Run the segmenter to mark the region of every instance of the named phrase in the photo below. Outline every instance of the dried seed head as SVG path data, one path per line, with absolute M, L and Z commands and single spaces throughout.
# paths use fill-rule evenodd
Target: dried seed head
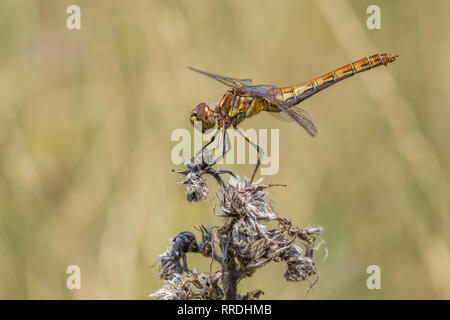
M 163 300 L 185 300 L 189 299 L 189 290 L 184 289 L 184 282 L 185 278 L 179 274 L 175 274 L 173 278 L 167 279 L 167 283 L 160 289 L 154 293 L 148 296 L 153 297 Z
M 314 262 L 312 257 L 305 257 L 302 252 L 298 247 L 294 246 L 288 252 L 283 258 L 286 262 L 287 266 L 287 270 L 284 276 L 287 281 L 301 281 L 305 280 L 312 275 L 316 274 L 317 270 Z
M 160 270 L 160 278 L 167 280 L 173 278 L 177 274 L 181 274 L 186 267 L 181 265 L 180 259 L 184 257 L 187 252 L 198 252 L 198 245 L 195 236 L 190 232 L 184 231 L 176 235 L 172 240 L 172 246 L 165 252 L 159 256 Z
M 189 172 L 186 177 L 182 184 L 185 184 L 187 188 L 186 193 L 187 200 L 190 202 L 194 201 L 195 202 L 201 201 L 205 200 L 208 194 L 208 189 L 205 178 L 202 177 L 193 172 Z
M 318 235 L 322 234 L 323 230 L 323 227 L 321 226 L 319 227 L 308 227 L 304 230 L 306 234 L 311 235 Z
M 277 220 L 278 216 L 272 210 L 265 199 L 269 194 L 264 190 L 274 185 L 266 185 L 257 183 L 251 184 L 248 179 L 241 180 L 233 177 L 229 179 L 229 187 L 221 192 L 223 193 L 217 197 L 224 217 L 231 217 L 236 220 L 233 226 L 232 232 L 233 240 L 237 242 L 254 242 L 255 235 L 268 241 L 272 241 L 271 236 L 266 227 L 262 222 Z
M 217 272 L 211 275 L 207 275 L 205 274 L 194 271 L 185 276 L 177 274 L 171 279 L 167 281 L 166 285 L 154 293 L 149 296 L 164 300 L 190 300 L 194 299 L 211 300 L 223 299 L 223 293 L 218 284 L 221 277 L 221 273 Z
M 188 252 L 196 252 L 198 251 L 198 247 L 195 236 L 193 233 L 187 231 L 183 231 L 176 235 L 172 240 L 173 244 L 172 245 L 172 251 L 177 252 L 180 256 Z
M 202 226 L 200 226 L 200 230 L 202 233 L 202 241 L 198 244 L 199 249 L 199 253 L 200 251 L 204 256 L 208 256 L 209 257 L 212 255 L 214 247 L 214 235 L 212 231 L 213 227 L 206 227 Z
M 180 258 L 173 254 L 174 253 L 170 250 L 165 252 L 159 256 L 158 261 L 159 259 L 160 266 L 159 275 L 161 279 L 168 280 L 179 274 L 181 274 L 183 270 L 183 268 L 180 262 Z

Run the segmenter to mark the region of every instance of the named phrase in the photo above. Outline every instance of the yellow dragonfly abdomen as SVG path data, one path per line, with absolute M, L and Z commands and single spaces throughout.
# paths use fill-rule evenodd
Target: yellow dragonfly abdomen
M 312 80 L 295 86 L 280 88 L 282 92 L 282 101 L 291 105 L 295 105 L 326 88 L 342 80 L 357 74 L 374 68 L 381 65 L 386 65 L 394 61 L 399 55 L 385 53 L 383 54 L 376 54 L 346 65 Z

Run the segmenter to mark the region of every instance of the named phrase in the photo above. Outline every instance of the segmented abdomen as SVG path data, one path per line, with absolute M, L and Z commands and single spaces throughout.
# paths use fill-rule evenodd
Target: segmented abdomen
M 381 65 L 386 65 L 391 62 L 393 62 L 398 55 L 385 53 L 383 54 L 376 54 L 346 65 L 322 76 L 302 84 L 296 86 L 281 88 L 283 96 L 283 100 L 287 103 L 295 105 L 318 92 L 342 80 L 352 76 L 355 74 L 374 68 Z

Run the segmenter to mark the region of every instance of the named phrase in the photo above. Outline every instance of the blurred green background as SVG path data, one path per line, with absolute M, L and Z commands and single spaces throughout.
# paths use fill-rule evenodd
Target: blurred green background
M 169 139 L 175 128 L 191 128 L 187 117 L 197 103 L 219 100 L 226 87 L 186 69 L 188 65 L 219 74 L 252 78 L 256 84 L 294 85 L 376 52 L 389 52 L 401 55 L 395 63 L 352 77 L 304 102 L 320 132 L 314 140 L 293 123 L 279 122 L 264 114 L 244 122 L 242 128 L 280 128 L 280 170 L 275 176 L 266 176 L 264 182 L 288 184 L 288 189 L 278 188 L 271 190 L 277 212 L 292 219 L 298 226 L 323 225 L 329 257 L 318 261 L 321 279 L 308 297 L 314 299 L 450 298 L 450 203 L 450 122 L 450 97 L 448 71 L 450 67 L 449 0 L 423 1 L 406 0 L 390 1 L 200 1 L 121 1 L 1 0 L 0 11 L 0 299 L 68 299 L 143 299 L 163 285 L 156 268 L 149 268 L 168 245 L 168 238 L 201 224 L 217 224 L 221 221 L 212 214 L 214 183 L 207 202 L 189 204 L 185 199 L 185 188 L 176 184 L 182 178 L 172 173 L 170 153 L 175 143 Z M 270 265 L 242 283 L 241 290 L 264 289 L 266 299 L 302 299 L 308 283 L 287 283 L 282 276 L 286 268 L 282 263 Z M 66 289 L 66 267 L 73 264 L 81 266 L 82 290 Z M 366 289 L 366 267 L 374 264 L 381 267 L 381 290 Z M 66 29 L 67 6 L 75 3 L 81 7 L 81 30 Z M 381 30 L 366 29 L 367 9 L 372 3 L 381 6 Z M 209 263 L 189 255 L 190 266 L 207 272 Z M 251 167 L 231 166 L 237 173 L 249 175 Z

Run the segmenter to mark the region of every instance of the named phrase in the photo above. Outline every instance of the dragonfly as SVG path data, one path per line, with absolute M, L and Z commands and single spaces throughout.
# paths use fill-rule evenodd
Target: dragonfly
M 240 79 L 218 75 L 189 67 L 189 69 L 216 80 L 229 87 L 219 102 L 211 106 L 203 102 L 197 105 L 191 112 L 190 121 L 195 127 L 195 122 L 200 122 L 202 133 L 214 128 L 218 128 L 209 142 L 198 152 L 195 158 L 216 139 L 217 135 L 221 132 L 222 148 L 222 154 L 211 163 L 214 164 L 222 158 L 230 150 L 231 144 L 225 130 L 233 127 L 258 152 L 257 162 L 250 181 L 252 182 L 259 167 L 264 153 L 263 149 L 241 130 L 237 126 L 244 120 L 254 116 L 263 111 L 271 113 L 282 113 L 299 125 L 312 137 L 316 136 L 318 131 L 307 111 L 297 106 L 301 102 L 336 83 L 354 75 L 395 61 L 398 55 L 387 53 L 377 53 L 341 67 L 307 82 L 287 87 L 278 87 L 271 85 L 252 85 L 252 79 Z

